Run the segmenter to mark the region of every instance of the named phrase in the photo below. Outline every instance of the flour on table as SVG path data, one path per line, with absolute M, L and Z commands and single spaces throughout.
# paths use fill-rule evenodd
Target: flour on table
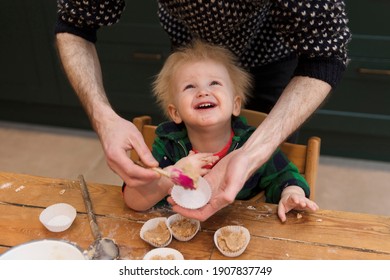
M 16 192 L 18 192 L 24 189 L 26 187 L 22 185 L 23 186 L 18 187 L 15 191 Z
M 6 183 L 5 183 L 1 185 L 0 184 L 0 189 L 6 189 L 11 187 L 12 186 L 12 182 L 8 182 Z

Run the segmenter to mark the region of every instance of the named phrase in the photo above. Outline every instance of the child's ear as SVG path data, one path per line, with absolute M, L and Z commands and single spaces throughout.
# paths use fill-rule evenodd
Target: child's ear
M 240 96 L 236 95 L 234 98 L 233 105 L 233 110 L 232 114 L 235 116 L 239 116 L 241 111 L 242 100 Z
M 182 121 L 182 120 L 179 113 L 177 109 L 174 104 L 169 104 L 168 107 L 168 113 L 171 119 L 177 124 L 181 123 Z

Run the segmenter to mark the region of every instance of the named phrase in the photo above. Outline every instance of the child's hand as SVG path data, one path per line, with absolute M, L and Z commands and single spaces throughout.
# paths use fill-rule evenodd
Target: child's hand
M 215 156 L 211 153 L 195 153 L 191 151 L 190 152 L 188 156 L 181 159 L 177 162 L 171 167 L 177 168 L 181 170 L 186 173 L 187 172 L 188 172 L 194 175 L 203 176 L 207 174 L 210 170 L 211 169 L 202 168 L 208 164 L 212 164 L 218 160 L 220 158 L 217 156 Z
M 300 210 L 310 210 L 315 211 L 319 209 L 318 205 L 313 201 L 305 197 L 305 195 L 303 191 L 300 187 L 296 186 L 289 186 L 283 190 L 279 203 L 278 208 L 278 215 L 281 221 L 284 222 L 286 221 L 286 213 L 293 209 Z

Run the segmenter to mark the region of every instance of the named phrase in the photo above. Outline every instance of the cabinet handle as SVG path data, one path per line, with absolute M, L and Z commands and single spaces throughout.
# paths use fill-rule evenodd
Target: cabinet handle
M 381 75 L 386 75 L 390 76 L 390 70 L 382 69 L 376 69 L 362 68 L 358 68 L 358 73 L 363 74 Z
M 152 53 L 134 52 L 133 54 L 133 58 L 139 60 L 157 61 L 160 61 L 162 59 L 162 55 L 160 54 Z

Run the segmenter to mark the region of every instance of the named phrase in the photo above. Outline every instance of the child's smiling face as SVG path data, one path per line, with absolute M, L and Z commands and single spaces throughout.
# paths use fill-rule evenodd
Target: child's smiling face
M 230 76 L 224 65 L 211 60 L 205 60 L 196 62 L 187 62 L 181 65 L 176 71 L 172 80 L 174 89 L 172 98 L 173 102 L 169 105 L 168 110 L 171 117 L 176 123 L 184 122 L 188 126 L 208 126 L 223 123 L 230 122 L 232 115 L 239 116 L 241 105 L 241 98 L 235 94 Z

